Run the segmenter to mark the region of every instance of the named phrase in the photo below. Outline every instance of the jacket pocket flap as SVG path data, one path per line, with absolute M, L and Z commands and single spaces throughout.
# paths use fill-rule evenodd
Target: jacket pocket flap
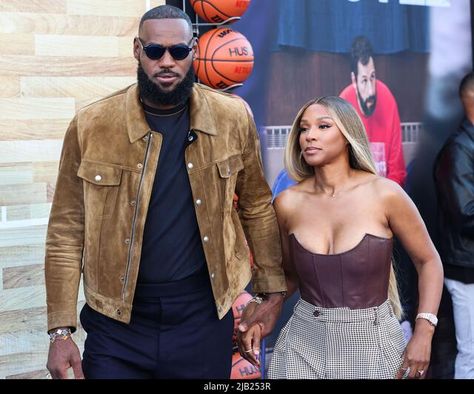
M 227 178 L 244 168 L 243 162 L 241 156 L 239 155 L 235 155 L 233 156 L 232 156 L 227 159 L 217 163 L 217 166 L 219 171 L 220 177 L 225 178 Z
M 121 181 L 122 169 L 112 166 L 105 164 L 99 163 L 95 163 L 83 161 L 80 165 L 77 175 L 88 182 L 96 185 L 105 186 L 114 186 L 119 185 Z

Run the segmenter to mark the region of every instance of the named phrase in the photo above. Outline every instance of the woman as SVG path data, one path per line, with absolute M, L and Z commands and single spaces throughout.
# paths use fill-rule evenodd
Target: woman
M 297 378 L 363 379 L 410 378 L 424 378 L 430 358 L 431 346 L 442 289 L 443 274 L 440 259 L 414 203 L 397 184 L 376 174 L 363 124 L 350 104 L 338 97 L 323 97 L 309 102 L 300 110 L 294 122 L 285 153 L 285 165 L 291 177 L 300 182 L 279 194 L 274 203 L 280 227 L 284 264 L 289 296 L 299 287 L 301 295 L 292 316 L 281 332 L 276 344 L 267 376 L 274 379 Z M 393 236 L 399 239 L 415 264 L 419 277 L 419 310 L 413 336 L 406 346 L 398 319 L 402 313 L 391 260 Z M 259 348 L 260 327 L 257 323 L 241 336 L 241 351 L 244 357 L 256 363 L 256 356 L 248 349 Z

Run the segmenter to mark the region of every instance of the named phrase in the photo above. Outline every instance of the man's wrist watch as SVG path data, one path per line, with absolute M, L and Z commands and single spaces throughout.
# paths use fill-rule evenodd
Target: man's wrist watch
M 59 339 L 65 340 L 71 337 L 72 333 L 71 329 L 68 327 L 63 327 L 61 328 L 57 328 L 49 332 L 48 332 L 51 344 L 55 342 L 58 338 Z
M 424 319 L 428 321 L 432 326 L 436 327 L 438 323 L 438 319 L 437 316 L 432 313 L 428 313 L 424 312 L 422 313 L 418 313 L 415 320 L 422 319 Z
M 287 293 L 286 291 L 280 291 L 276 292 L 262 293 L 258 293 L 257 292 L 256 297 L 262 298 L 260 299 L 264 300 L 268 299 L 268 296 L 275 294 L 280 295 L 284 298 L 286 297 Z

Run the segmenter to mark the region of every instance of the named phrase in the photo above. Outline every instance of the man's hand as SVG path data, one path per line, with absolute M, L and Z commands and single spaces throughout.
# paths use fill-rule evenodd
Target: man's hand
M 260 304 L 253 302 L 249 302 L 242 315 L 238 330 L 238 344 L 240 355 L 255 366 L 259 366 L 260 345 L 260 341 L 272 331 L 280 315 L 284 297 L 281 293 L 268 294 L 264 301 Z
M 47 367 L 53 379 L 68 379 L 67 370 L 72 367 L 75 379 L 84 379 L 82 368 L 80 352 L 77 346 L 71 337 L 66 338 L 68 339 L 58 339 L 53 342 L 50 345 L 48 357 Z

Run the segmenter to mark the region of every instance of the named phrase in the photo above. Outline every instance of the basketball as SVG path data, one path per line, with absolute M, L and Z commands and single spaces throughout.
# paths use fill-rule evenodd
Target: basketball
M 245 307 L 252 297 L 252 295 L 245 291 L 242 291 L 236 299 L 232 305 L 232 309 L 234 318 L 234 320 L 233 343 L 236 344 L 238 326 L 240 323 L 242 313 L 245 308 Z
M 199 38 L 194 63 L 194 67 L 196 74 L 202 83 L 217 89 L 225 89 L 233 85 L 241 83 L 247 79 L 251 73 L 253 68 L 254 60 L 253 50 L 251 45 L 244 35 L 227 27 L 209 30 Z
M 259 368 L 253 365 L 242 357 L 238 352 L 233 354 L 232 359 L 232 364 L 231 375 L 230 379 L 260 379 L 261 375 Z
M 232 307 L 234 319 L 240 319 L 240 318 L 245 307 L 252 297 L 252 295 L 245 291 L 242 291 L 236 299 L 232 305 Z
M 225 21 L 232 17 L 240 17 L 248 8 L 250 0 L 190 0 L 193 9 L 200 18 L 208 22 L 217 24 Z

